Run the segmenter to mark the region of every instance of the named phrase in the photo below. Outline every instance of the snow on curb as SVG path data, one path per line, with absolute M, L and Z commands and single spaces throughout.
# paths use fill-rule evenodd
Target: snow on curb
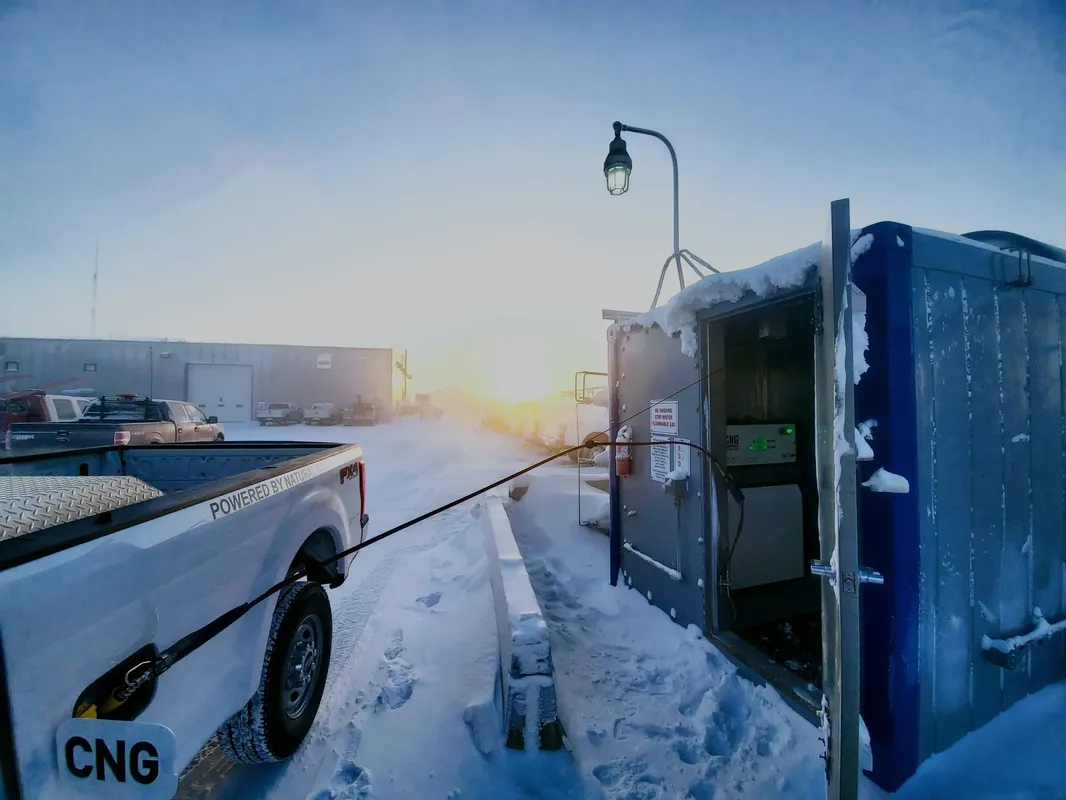
M 536 742 L 539 750 L 559 750 L 562 746 L 562 731 L 558 716 L 548 629 L 513 534 L 501 497 L 491 494 L 486 500 L 482 517 L 497 619 L 502 685 L 502 714 L 507 746 L 516 749 L 528 749 L 528 743 Z

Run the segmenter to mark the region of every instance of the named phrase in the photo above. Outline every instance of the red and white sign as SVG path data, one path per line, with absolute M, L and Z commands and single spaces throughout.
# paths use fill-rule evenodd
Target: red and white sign
M 657 401 L 650 406 L 650 433 L 668 436 L 678 436 L 678 401 Z

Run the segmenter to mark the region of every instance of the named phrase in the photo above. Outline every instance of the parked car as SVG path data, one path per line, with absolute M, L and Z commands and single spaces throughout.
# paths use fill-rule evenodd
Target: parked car
M 180 401 L 157 400 L 125 394 L 98 398 L 90 403 L 79 418 L 68 422 L 14 423 L 6 433 L 6 448 L 16 454 L 37 450 L 76 449 L 109 445 L 132 445 L 169 443 L 220 442 L 224 440 L 224 432 L 216 417 L 208 417 L 196 406 Z
M 305 414 L 302 408 L 293 403 L 285 402 L 270 402 L 265 409 L 257 413 L 257 419 L 260 425 L 264 426 L 268 424 L 283 425 L 304 423 Z
M 440 418 L 443 413 L 442 409 L 434 405 L 431 401 L 431 395 L 424 393 L 419 393 L 414 395 L 414 399 L 399 404 L 397 410 L 398 416 L 418 416 L 424 418 Z
M 173 797 L 181 773 L 206 742 L 216 736 L 222 751 L 233 762 L 259 763 L 286 760 L 298 749 L 316 718 L 328 674 L 334 625 L 327 591 L 344 583 L 354 556 L 319 563 L 363 541 L 367 523 L 364 460 L 358 445 L 223 443 L 100 449 L 0 458 L 0 632 L 4 644 L 2 713 L 0 717 L 0 796 L 6 798 Z M 161 653 L 223 615 L 248 603 L 302 568 L 306 577 L 269 596 L 161 675 L 146 669 Z M 114 691 L 133 678 L 136 682 L 115 708 Z
M 12 393 L 0 401 L 0 434 L 4 443 L 1 447 L 6 447 L 6 433 L 11 424 L 26 422 L 68 422 L 78 418 L 91 401 L 91 398 L 63 395 L 51 395 L 40 389 Z
M 329 425 L 340 424 L 343 420 L 344 413 L 342 409 L 339 405 L 332 403 L 314 403 L 306 415 L 306 420 L 308 424 L 324 424 Z
M 343 414 L 343 424 L 347 426 L 358 425 L 375 425 L 378 421 L 377 407 L 372 403 L 364 402 L 361 395 L 357 395 L 357 401 L 346 408 Z

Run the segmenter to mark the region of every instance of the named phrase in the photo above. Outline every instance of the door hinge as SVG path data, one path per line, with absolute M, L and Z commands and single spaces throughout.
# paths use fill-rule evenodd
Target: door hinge
M 824 328 L 823 321 L 823 304 L 821 288 L 821 279 L 819 279 L 819 289 L 814 296 L 814 305 L 812 322 L 815 336 L 817 338 L 822 336 Z

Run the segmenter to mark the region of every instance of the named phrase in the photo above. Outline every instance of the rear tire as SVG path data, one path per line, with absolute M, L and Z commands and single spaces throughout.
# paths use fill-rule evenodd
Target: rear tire
M 323 587 L 317 583 L 299 582 L 280 591 L 268 639 L 259 688 L 249 702 L 219 729 L 218 736 L 223 753 L 234 763 L 270 763 L 284 760 L 292 756 L 304 740 L 315 719 L 325 686 L 331 653 L 332 619 L 329 599 Z
M 214 440 L 214 442 L 224 442 L 225 440 L 224 434 L 219 433 Z

